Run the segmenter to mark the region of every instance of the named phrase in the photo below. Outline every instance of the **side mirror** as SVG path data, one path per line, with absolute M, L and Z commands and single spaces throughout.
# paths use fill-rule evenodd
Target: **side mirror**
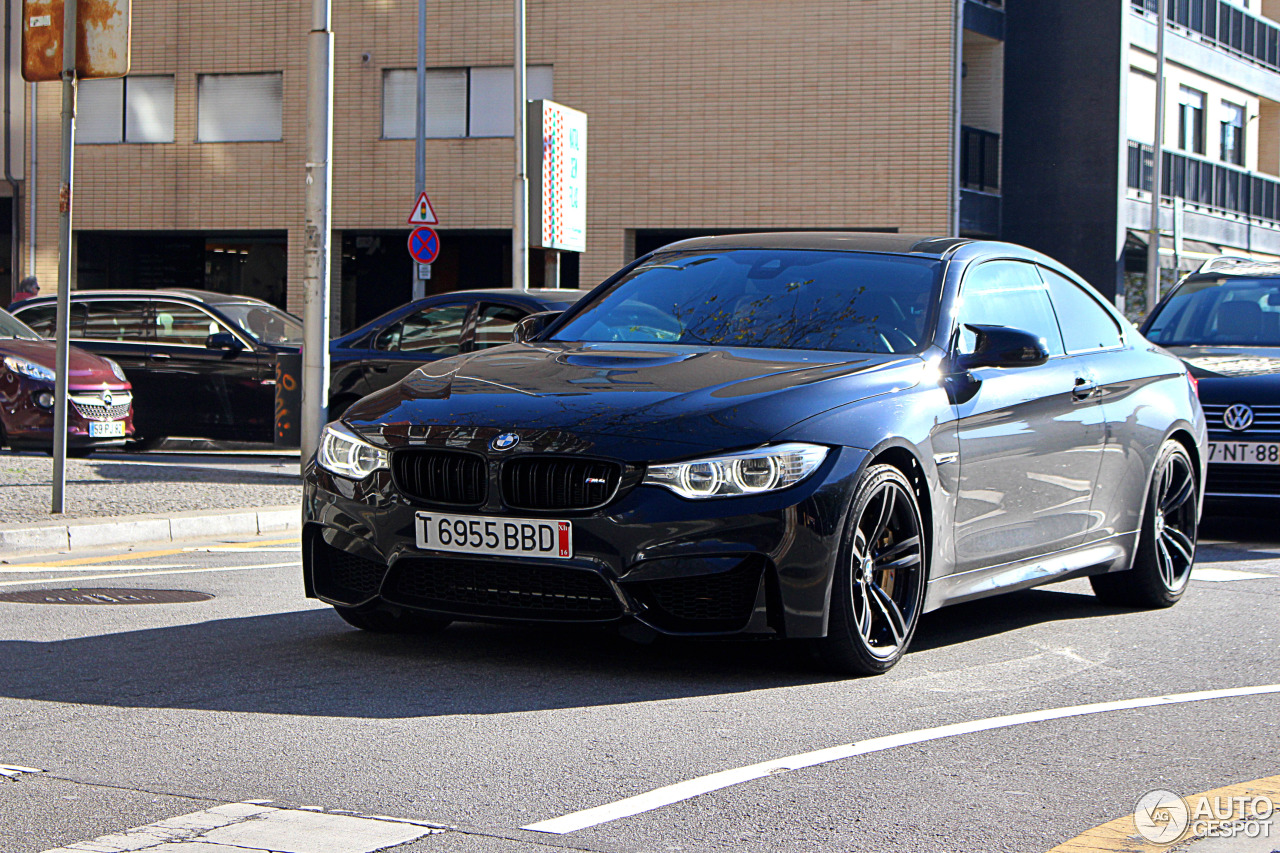
M 977 338 L 974 352 L 957 356 L 954 363 L 955 372 L 962 372 L 982 367 L 997 367 L 1012 368 L 1042 365 L 1050 358 L 1045 343 L 1041 337 L 1023 330 L 1000 326 L 978 325 L 966 325 L 966 328 L 974 332 Z
M 238 352 L 244 349 L 244 345 L 236 336 L 229 332 L 218 332 L 209 335 L 206 339 L 205 346 L 209 349 L 214 349 L 234 352 Z
M 527 342 L 535 340 L 561 315 L 561 311 L 545 311 L 530 314 L 516 322 L 512 334 L 512 342 Z

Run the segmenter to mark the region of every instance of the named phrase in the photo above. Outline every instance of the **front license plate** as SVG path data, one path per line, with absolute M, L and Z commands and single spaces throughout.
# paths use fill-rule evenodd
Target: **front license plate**
M 571 521 L 558 520 L 478 517 L 419 512 L 416 516 L 416 543 L 418 548 L 471 554 L 565 559 L 573 557 Z
M 1280 465 L 1280 442 L 1209 442 L 1209 462 L 1220 464 L 1271 464 Z
M 89 435 L 92 437 L 125 437 L 125 421 L 107 421 L 105 422 L 89 422 Z

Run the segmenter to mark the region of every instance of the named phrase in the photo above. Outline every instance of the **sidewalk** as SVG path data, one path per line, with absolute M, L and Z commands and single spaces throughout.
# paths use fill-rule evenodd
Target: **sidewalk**
M 297 531 L 300 526 L 301 486 L 298 457 L 295 453 L 219 451 L 131 453 L 99 452 L 86 459 L 67 459 L 63 514 L 51 514 L 52 459 L 45 454 L 5 451 L 0 452 L 0 559 L 27 554 L 224 535 L 236 536 Z

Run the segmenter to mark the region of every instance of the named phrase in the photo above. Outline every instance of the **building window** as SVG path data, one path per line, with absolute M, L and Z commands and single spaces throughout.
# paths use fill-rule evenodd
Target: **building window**
M 170 75 L 132 76 L 123 78 L 86 80 L 79 83 L 76 142 L 81 143 L 169 143 L 174 142 L 174 77 Z
M 197 142 L 262 141 L 282 141 L 282 116 L 283 72 L 254 74 L 199 75 L 198 80 Z
M 1157 84 L 1155 76 L 1138 69 L 1130 69 L 1128 80 L 1127 105 L 1127 139 L 1151 145 L 1154 141 L 1155 113 Z
M 436 138 L 454 138 L 467 136 L 468 69 L 434 69 L 426 71 L 426 136 Z M 416 70 L 389 69 L 383 72 L 383 137 L 390 139 L 414 138 L 416 133 Z
M 510 67 L 478 67 L 474 68 L 433 69 L 426 71 L 426 136 L 433 138 L 493 137 L 511 136 L 513 132 L 512 97 L 514 70 Z M 383 117 L 382 136 L 386 139 L 410 139 L 416 136 L 417 69 L 386 69 L 383 73 Z M 527 70 L 527 96 L 531 100 L 552 98 L 552 66 L 530 66 Z
M 1179 146 L 1182 150 L 1201 155 L 1205 153 L 1204 115 L 1205 105 L 1205 93 L 1182 85 L 1180 89 L 1179 112 Z
M 1237 165 L 1243 166 L 1245 161 L 1244 140 L 1245 116 L 1245 107 L 1223 100 L 1222 105 L 1221 138 L 1221 148 L 1220 159 L 1225 162 Z

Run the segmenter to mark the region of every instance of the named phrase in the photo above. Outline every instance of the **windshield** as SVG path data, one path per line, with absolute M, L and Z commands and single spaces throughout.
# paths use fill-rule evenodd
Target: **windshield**
M 280 344 L 301 346 L 303 342 L 303 324 L 297 317 L 268 304 L 243 302 L 245 303 L 221 303 L 216 306 L 221 313 L 259 341 L 268 344 Z
M 1233 277 L 1187 282 L 1180 286 L 1147 325 L 1146 338 L 1162 346 L 1195 345 L 1250 346 L 1280 346 L 1280 278 L 1253 279 Z
M 27 326 L 4 310 L 0 310 L 0 338 L 7 339 L 13 338 L 31 340 L 41 340 L 40 336 Z
M 558 341 L 657 343 L 881 353 L 919 352 L 924 346 L 941 270 L 940 261 L 913 257 L 830 251 L 741 249 L 724 251 L 671 253 L 655 256 L 617 281 L 551 337 Z

